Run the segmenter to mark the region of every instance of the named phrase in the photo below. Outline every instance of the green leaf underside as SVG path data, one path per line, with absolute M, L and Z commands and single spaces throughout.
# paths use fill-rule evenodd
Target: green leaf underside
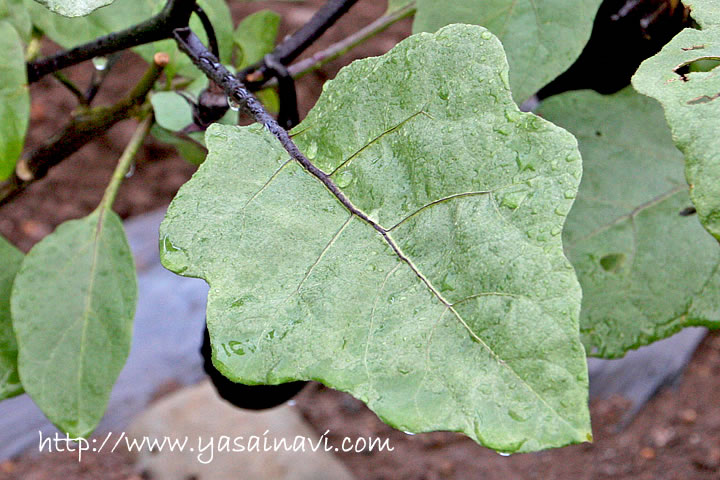
M 567 69 L 578 58 L 590 36 L 594 19 L 602 0 L 581 0 L 573 2 L 571 9 L 566 0 L 455 0 L 439 2 L 435 0 L 417 0 L 417 10 L 413 26 L 413 32 L 434 31 L 443 26 L 454 23 L 477 24 L 487 28 L 500 38 L 505 49 L 510 67 L 510 81 L 514 98 L 519 102 L 524 101 Z
M 683 173 L 682 155 L 674 146 L 659 103 L 638 94 L 629 87 L 615 95 L 603 96 L 593 92 L 573 92 L 550 98 L 541 105 L 540 112 L 545 118 L 571 131 L 578 139 L 584 163 L 584 173 L 577 199 L 568 217 L 564 232 L 565 250 L 575 268 L 582 286 L 581 335 L 587 350 L 592 354 L 611 358 L 623 356 L 628 350 L 669 336 L 684 327 L 693 325 L 720 326 L 720 246 L 703 228 L 696 215 L 680 215 L 691 203 Z
M 151 102 L 155 116 L 155 121 L 163 128 L 172 131 L 178 131 L 182 130 L 193 122 L 192 108 L 186 99 L 176 92 L 172 91 L 161 91 L 153 94 L 151 98 Z
M 186 137 L 179 136 L 174 132 L 166 129 L 156 124 L 152 128 L 151 133 L 154 138 L 159 141 L 171 145 L 176 148 L 178 152 L 185 160 L 194 165 L 200 165 L 204 160 L 207 152 L 204 147 L 204 132 L 192 132 Z
M 115 0 L 34 0 L 49 10 L 65 17 L 76 17 L 85 16 L 97 9 L 111 4 Z
M 0 236 L 0 400 L 20 394 L 23 390 L 17 372 L 17 346 L 11 320 L 10 307 L 10 297 L 13 281 L 23 259 L 23 254 L 12 245 L 4 238 Z
M 33 0 L 26 0 L 26 5 L 30 12 L 34 23 L 50 38 L 66 49 L 91 41 L 100 36 L 121 30 L 142 22 L 161 10 L 166 0 L 122 0 L 100 9 L 81 19 L 64 17 L 53 14 L 40 6 Z M 218 42 L 222 61 L 228 64 L 231 58 L 233 43 L 233 30 L 232 20 L 225 0 L 199 0 L 199 4 L 205 11 L 213 24 Z M 177 73 L 192 79 L 203 75 L 178 48 L 173 40 L 165 40 L 134 48 L 148 62 L 152 61 L 153 55 L 158 52 L 168 53 L 171 62 L 165 69 L 165 73 L 172 76 Z M 190 26 L 204 42 L 206 38 L 202 25 L 196 15 L 192 16 Z
M 580 179 L 581 163 L 575 140 L 568 133 L 531 114 L 518 112 L 507 87 L 507 64 L 499 41 L 480 27 L 454 25 L 437 33 L 412 36 L 383 56 L 354 62 L 326 85 L 317 105 L 295 130 L 294 139 L 308 158 L 332 177 L 354 205 L 390 231 L 386 240 L 366 222 L 352 215 L 325 186 L 289 158 L 275 139 L 258 125 L 243 128 L 213 125 L 205 136 L 210 152 L 205 163 L 176 196 L 161 227 L 161 257 L 166 268 L 184 275 L 203 278 L 211 285 L 207 313 L 215 365 L 234 382 L 276 384 L 298 379 L 312 379 L 360 398 L 386 422 L 404 431 L 461 431 L 484 445 L 502 451 L 530 451 L 590 439 L 585 355 L 578 334 L 580 291 L 571 266 L 562 254 L 561 228 Z
M 30 103 L 23 47 L 18 33 L 8 20 L 0 19 L 0 117 L 2 121 L 0 125 L 0 180 L 8 178 L 13 172 L 16 162 L 22 151 L 29 118 Z
M 15 280 L 11 301 L 13 318 L 19 348 L 18 365 L 24 388 L 50 420 L 59 428 L 73 436 L 88 436 L 97 425 L 105 411 L 112 387 L 124 364 L 129 352 L 137 290 L 134 262 L 119 217 L 113 212 L 99 209 L 85 218 L 64 223 L 35 246 L 27 255 Z
M 715 68 L 709 72 L 687 72 L 682 68 L 700 60 L 712 60 L 720 62 L 720 0 L 695 0 L 683 3 L 692 8 L 692 16 L 701 26 L 702 30 L 686 29 L 676 36 L 656 55 L 643 62 L 631 82 L 637 91 L 654 98 L 663 105 L 667 121 L 670 126 L 675 144 L 684 153 L 686 162 L 685 174 L 687 181 L 691 186 L 690 195 L 702 223 L 708 231 L 720 241 L 720 135 L 720 68 Z
M 234 40 L 240 51 L 238 56 L 240 60 L 236 68 L 240 69 L 253 64 L 263 59 L 264 56 L 272 51 L 274 47 L 281 18 L 278 14 L 270 10 L 262 10 L 246 17 L 241 21 L 234 33 Z

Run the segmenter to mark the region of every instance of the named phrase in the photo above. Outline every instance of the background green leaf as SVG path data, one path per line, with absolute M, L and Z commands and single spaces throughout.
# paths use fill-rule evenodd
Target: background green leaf
M 192 108 L 186 99 L 185 99 L 178 93 L 174 91 L 160 91 L 152 94 L 151 101 L 157 124 L 168 130 L 174 131 L 178 131 L 183 129 L 192 123 Z
M 487 28 L 500 38 L 505 49 L 510 67 L 510 80 L 514 98 L 519 102 L 524 101 L 567 69 L 581 53 L 590 36 L 594 18 L 602 0 L 576 0 L 570 5 L 566 0 L 453 0 L 440 2 L 435 0 L 417 0 L 417 11 L 413 26 L 413 32 L 427 31 L 432 32 L 445 25 L 456 23 L 477 24 Z
M 620 357 L 628 350 L 668 336 L 684 327 L 693 325 L 720 326 L 720 246 L 702 227 L 696 215 L 680 215 L 691 203 L 683 173 L 682 155 L 675 147 L 658 103 L 636 93 L 630 87 L 614 95 L 605 96 L 589 91 L 568 93 L 548 99 L 541 105 L 540 114 L 575 134 L 579 142 L 584 164 L 584 174 L 577 200 L 568 218 L 564 232 L 565 249 L 575 268 L 582 286 L 581 334 L 588 352 L 605 357 Z
M 560 233 L 582 172 L 575 138 L 555 125 L 517 109 L 507 86 L 507 64 L 499 41 L 481 27 L 460 25 L 408 38 L 384 56 L 356 61 L 327 83 L 317 105 L 293 133 L 300 149 L 332 178 L 354 204 L 390 231 L 389 237 L 408 262 L 375 229 L 350 213 L 324 186 L 292 160 L 271 135 L 259 125 L 244 127 L 213 125 L 206 134 L 209 156 L 172 202 L 160 232 L 163 265 L 179 274 L 205 278 L 211 286 L 207 314 L 216 367 L 233 380 L 251 384 L 311 379 L 355 395 L 391 425 L 406 431 L 452 430 L 465 433 L 482 444 L 503 451 L 530 451 L 590 439 L 586 363 L 578 332 L 580 289 L 570 264 L 563 255 Z
M 129 353 L 137 291 L 134 263 L 120 219 L 114 212 L 100 208 L 85 218 L 66 222 L 32 248 L 25 258 L 15 280 L 11 300 L 13 321 L 18 343 L 18 368 L 24 388 L 50 420 L 59 428 L 74 437 L 89 435 L 102 417 L 113 385 L 122 368 Z
M 204 145 L 204 132 L 193 132 L 188 134 L 187 138 L 180 135 L 173 131 L 168 130 L 156 124 L 151 131 L 151 135 L 159 141 L 166 143 L 176 148 L 178 152 L 185 160 L 194 165 L 200 165 L 205 159 L 207 151 Z
M 12 325 L 10 310 L 10 297 L 13 281 L 23 259 L 23 254 L 0 235 L 0 400 L 20 394 L 23 390 L 17 372 L 17 345 Z
M 643 62 L 632 80 L 633 85 L 637 91 L 659 100 L 662 105 L 676 145 L 684 153 L 686 162 L 685 176 L 690 186 L 690 196 L 706 229 L 720 241 L 720 134 L 720 67 L 707 72 L 692 72 L 690 66 L 700 60 L 712 60 L 716 66 L 720 64 L 720 0 L 694 0 L 684 3 L 692 8 L 692 16 L 700 25 L 702 30 L 686 29 L 676 36 L 656 55 Z
M 28 42 L 30 38 L 32 29 L 32 25 L 28 10 L 24 6 L 23 0 L 0 0 L 0 20 L 7 20 L 13 25 L 24 42 Z
M 30 106 L 29 90 L 27 84 L 27 76 L 22 42 L 17 32 L 10 22 L 0 18 L 0 74 L 0 137 L 0 180 L 8 178 L 12 173 L 18 158 L 22 151 L 29 120 Z
M 97 9 L 111 4 L 115 0 L 34 0 L 54 13 L 67 17 L 77 17 L 87 15 Z
M 259 61 L 274 48 L 281 17 L 276 13 L 270 10 L 263 10 L 247 16 L 240 23 L 234 33 L 234 41 L 239 50 L 236 65 L 238 69 L 251 65 Z

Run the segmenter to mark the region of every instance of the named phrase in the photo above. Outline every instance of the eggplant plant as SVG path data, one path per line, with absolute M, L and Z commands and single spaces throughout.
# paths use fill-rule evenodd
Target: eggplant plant
M 0 237 L 0 400 L 27 392 L 52 422 L 73 437 L 90 436 L 105 412 L 111 389 L 129 353 L 137 287 L 133 258 L 113 202 L 132 160 L 148 134 L 173 146 L 198 169 L 169 206 L 158 239 L 163 266 L 179 275 L 202 278 L 209 284 L 204 364 L 224 398 L 249 409 L 273 406 L 294 395 L 308 381 L 316 381 L 359 398 L 385 422 L 406 432 L 455 431 L 501 453 L 528 452 L 591 440 L 586 355 L 614 358 L 690 326 L 720 327 L 720 68 L 720 0 L 575 1 L 571 7 L 559 0 L 390 0 L 384 16 L 310 57 L 302 54 L 358 0 L 328 0 L 303 27 L 276 44 L 280 16 L 268 9 L 246 17 L 235 27 L 224 0 L 0 0 L 0 204 L 8 203 L 79 148 L 121 120 L 133 117 L 139 122 L 98 207 L 86 217 L 65 222 L 25 254 Z M 409 16 L 414 33 L 381 56 L 353 61 L 328 82 L 307 117 L 299 119 L 294 81 Z M 23 150 L 30 109 L 29 85 L 51 74 L 77 97 L 78 107 L 64 128 L 44 144 Z M 118 104 L 100 108 L 91 104 L 122 50 L 132 49 L 148 62 L 147 72 Z M 61 70 L 88 61 L 96 71 L 87 90 L 73 84 Z M 608 33 L 631 44 L 625 57 L 599 36 Z M 60 51 L 41 58 L 38 44 L 44 36 L 60 45 Z M 614 55 L 616 66 L 605 63 L 609 81 L 596 81 L 606 55 Z M 539 109 L 528 113 L 529 99 L 540 97 Z

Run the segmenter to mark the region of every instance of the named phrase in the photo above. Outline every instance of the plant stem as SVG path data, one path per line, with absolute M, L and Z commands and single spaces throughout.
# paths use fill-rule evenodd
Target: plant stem
M 91 59 L 98 56 L 103 56 L 140 45 L 170 38 L 174 29 L 188 25 L 190 16 L 195 5 L 195 0 L 169 0 L 162 11 L 146 21 L 121 31 L 97 38 L 93 41 L 39 60 L 27 63 L 28 82 L 33 83 L 48 74 Z
M 76 97 L 80 105 L 86 106 L 88 104 L 84 93 L 80 91 L 78 87 L 67 77 L 59 71 L 55 71 L 52 75 L 69 91 Z
M 286 65 L 295 59 L 304 51 L 343 15 L 359 0 L 328 0 L 313 16 L 304 26 L 275 48 L 271 55 L 281 63 Z
M 194 12 L 200 20 L 208 39 L 208 43 L 211 51 L 216 57 L 220 57 L 218 41 L 216 35 L 214 28 L 210 19 L 205 12 L 197 3 L 194 7 Z
M 117 52 L 116 53 L 109 55 L 107 59 L 107 63 L 104 70 L 100 71 L 94 69 L 90 84 L 84 95 L 86 104 L 90 105 L 99 91 L 100 88 L 115 64 L 123 53 Z
M 270 54 L 275 60 L 284 65 L 288 64 L 294 60 L 342 16 L 359 0 L 328 0 L 313 16 L 306 24 L 275 48 Z M 239 78 L 245 78 L 251 73 L 259 78 L 264 78 L 268 73 L 268 69 L 263 60 L 257 64 L 247 67 L 239 73 Z
M 288 69 L 293 78 L 299 78 L 317 69 L 323 65 L 343 55 L 357 46 L 385 30 L 395 23 L 414 14 L 416 10 L 414 3 L 409 5 L 390 14 L 382 16 L 370 24 L 342 40 L 317 53 L 290 66 Z M 270 82 L 267 86 L 271 86 Z
M 139 109 L 144 103 L 147 96 L 169 61 L 167 54 L 159 53 L 155 55 L 153 64 L 128 96 L 115 105 L 108 107 L 98 107 L 86 110 L 75 116 L 64 129 L 28 156 L 21 158 L 12 176 L 0 184 L 0 206 L 8 202 L 33 182 L 43 178 L 49 170 L 83 146 L 108 130 L 118 122 L 127 118 Z
M 154 119 L 151 112 L 141 121 L 123 152 L 113 173 L 111 180 L 106 189 L 102 200 L 99 207 L 106 210 L 110 210 L 115 200 L 120 185 L 125 178 L 132 162 L 143 143 L 153 124 Z

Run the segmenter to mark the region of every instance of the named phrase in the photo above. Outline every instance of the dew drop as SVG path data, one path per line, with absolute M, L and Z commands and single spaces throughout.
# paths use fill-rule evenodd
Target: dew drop
M 483 33 L 482 31 L 481 38 L 483 38 L 485 40 L 489 40 L 492 38 L 492 34 L 488 31 L 484 31 Z
M 574 199 L 576 196 L 576 192 L 574 191 L 575 190 L 569 189 L 564 192 L 564 197 L 567 199 Z
M 558 215 L 562 216 L 566 216 L 568 214 L 569 210 L 569 206 L 561 205 L 555 209 L 555 213 Z
M 353 176 L 352 172 L 345 170 L 338 175 L 336 179 L 336 185 L 340 188 L 346 188 L 351 184 L 353 180 Z
M 295 407 L 297 404 L 296 400 L 292 400 L 292 399 L 286 402 L 289 407 Z
M 103 56 L 97 56 L 99 57 L 94 57 L 92 60 L 94 67 L 97 71 L 102 71 L 106 69 L 108 64 L 108 60 L 107 57 Z
M 405 434 L 411 436 L 417 435 L 415 433 L 407 431 L 404 431 Z
M 188 259 L 184 250 L 175 246 L 169 238 L 168 236 L 165 236 L 160 243 L 161 256 L 163 264 L 166 268 L 176 273 L 180 274 L 187 270 L 188 266 Z
M 135 162 L 131 163 L 128 170 L 125 175 L 125 178 L 129 178 L 133 176 L 135 172 L 136 168 L 136 164 L 134 163 Z
M 503 452 L 499 452 L 497 453 L 501 456 L 506 457 L 510 456 L 510 453 Z
M 552 236 L 556 236 L 560 234 L 562 231 L 563 230 L 559 227 L 557 226 L 552 228 L 550 233 L 551 233 Z
M 312 160 L 316 157 L 318 149 L 318 145 L 314 140 L 307 148 L 305 152 L 306 157 L 311 160 Z
M 515 123 L 519 121 L 522 117 L 522 113 L 512 108 L 505 110 L 505 116 L 507 120 L 513 123 Z
M 447 86 L 443 85 L 438 90 L 438 96 L 443 100 L 447 101 L 449 97 L 449 91 L 447 88 Z
M 230 109 L 234 111 L 239 111 L 240 107 L 240 105 L 232 96 L 228 96 L 227 98 L 227 102 Z

